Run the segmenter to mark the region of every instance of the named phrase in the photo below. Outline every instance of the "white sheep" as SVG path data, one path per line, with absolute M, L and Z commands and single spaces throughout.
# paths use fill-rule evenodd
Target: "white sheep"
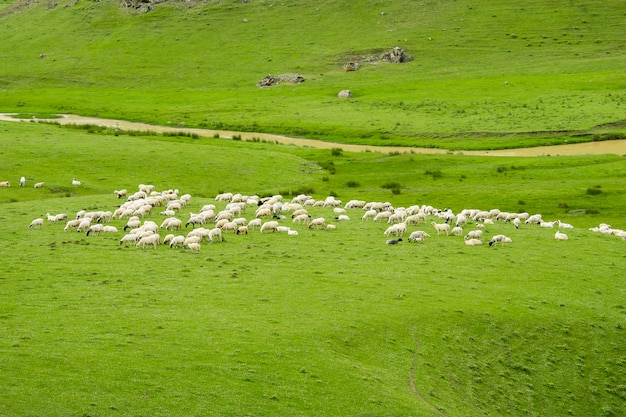
M 67 231 L 73 228 L 74 228 L 78 227 L 81 222 L 81 219 L 73 219 L 68 221 L 67 220 L 65 227 L 64 226 L 64 231 Z
M 539 223 L 540 227 L 547 228 L 553 228 L 556 222 L 556 221 L 549 222 L 541 221 Z
M 373 209 L 370 209 L 365 212 L 361 219 L 362 220 L 374 219 L 377 214 L 377 211 Z
M 36 218 L 30 223 L 29 228 L 39 228 L 43 227 L 44 223 L 44 222 L 43 218 Z
M 350 217 L 347 215 L 343 214 L 336 217 L 336 220 L 341 221 L 350 221 Z
M 279 225 L 277 221 L 267 221 L 261 226 L 260 231 L 261 233 L 265 233 L 271 231 L 271 232 L 275 232 L 278 226 Z
M 521 223 L 521 221 L 519 217 L 515 217 L 513 220 L 513 223 L 516 229 L 519 229 L 519 227 Z
M 130 233 L 125 235 L 120 239 L 119 244 L 121 245 L 124 243 L 135 243 L 138 241 L 139 237 L 139 235 L 134 233 Z
M 335 224 L 330 224 L 326 225 L 326 230 L 335 230 L 337 228 Z
M 248 234 L 249 230 L 248 226 L 244 226 L 239 226 L 237 229 L 236 234 Z
M 465 240 L 474 239 L 482 239 L 483 231 L 481 230 L 473 230 L 469 232 L 468 233 L 464 238 Z
M 382 211 L 375 215 L 373 221 L 376 222 L 380 220 L 387 220 L 391 217 L 392 213 L 389 211 Z
M 573 229 L 574 227 L 574 226 L 568 223 L 564 223 L 559 220 L 556 220 L 556 222 L 559 228 L 566 229 Z
M 181 246 L 182 247 L 185 241 L 185 236 L 181 235 L 176 235 L 170 239 L 169 244 L 170 248 L 175 248 L 173 247 Z
M 568 240 L 568 235 L 564 233 L 557 231 L 556 231 L 555 235 L 555 239 L 558 240 Z
M 293 216 L 292 223 L 298 224 L 307 223 L 311 217 L 310 215 L 305 213 L 306 214 L 301 214 L 294 217 Z
M 289 230 L 288 235 L 293 236 L 298 236 L 299 234 L 297 230 Z
M 465 245 L 470 246 L 478 246 L 483 244 L 483 242 L 479 239 L 472 238 L 470 239 L 464 240 Z
M 458 226 L 454 226 L 456 227 L 452 228 L 449 235 L 454 236 L 462 236 L 463 232 L 463 228 Z
M 45 183 L 43 182 L 38 182 L 34 184 L 34 188 L 42 188 Z
M 20 179 L 19 184 L 20 187 L 24 187 L 26 183 L 26 179 L 23 175 Z
M 406 224 L 404 223 L 398 223 L 390 226 L 385 230 L 384 235 L 386 236 L 390 236 L 392 235 L 398 237 L 403 236 L 406 232 Z
M 309 229 L 314 228 L 323 227 L 325 224 L 325 219 L 322 217 L 318 218 L 316 218 L 311 221 L 308 226 Z
M 538 224 L 542 221 L 542 217 L 540 214 L 537 214 L 530 216 L 525 220 L 525 224 Z
M 446 236 L 448 236 L 450 232 L 450 225 L 446 223 L 441 224 L 433 221 L 431 224 L 436 230 L 438 235 L 443 232 L 445 232 Z
M 201 247 L 200 243 L 192 242 L 191 242 L 186 245 L 191 251 L 196 253 L 200 253 L 201 249 Z
M 152 235 L 141 237 L 139 240 L 136 244 L 137 249 L 138 248 L 144 248 L 149 245 L 153 246 L 155 250 L 156 249 L 158 244 L 160 244 L 160 235 L 158 234 L 150 234 Z
M 80 186 L 81 184 L 81 182 L 77 180 L 74 177 L 72 180 L 72 185 L 76 186 Z
M 84 218 L 83 220 L 82 218 L 77 228 L 77 232 L 86 232 L 91 226 L 91 218 Z
M 10 182 L 8 181 L 3 181 L 1 182 L 0 183 L 0 187 L 6 188 L 10 187 Z
M 414 231 L 409 235 L 408 240 L 410 242 L 425 242 L 425 238 L 430 236 L 427 232 L 419 230 L 415 231 Z
M 117 233 L 118 231 L 118 230 L 115 226 L 105 225 L 102 231 L 106 233 Z
M 222 229 L 215 227 L 217 228 L 210 229 L 208 235 L 208 239 L 212 242 L 214 242 L 216 238 L 217 240 L 218 238 L 221 243 L 223 241 L 222 230 Z
M 291 229 L 287 226 L 283 226 L 279 225 L 276 229 L 277 232 L 282 233 L 288 233 Z
M 251 220 L 250 220 L 247 225 L 247 227 L 251 230 L 253 230 L 261 227 L 262 221 L 261 219 L 256 218 Z
M 104 225 L 98 223 L 98 224 L 91 225 L 87 230 L 86 233 L 87 237 L 88 236 L 93 233 L 94 234 L 99 234 L 103 231 L 104 227 Z
M 497 243 L 500 243 L 503 247 L 505 243 L 512 243 L 512 240 L 508 237 L 504 235 L 501 234 L 493 236 L 489 243 L 489 246 L 497 246 Z

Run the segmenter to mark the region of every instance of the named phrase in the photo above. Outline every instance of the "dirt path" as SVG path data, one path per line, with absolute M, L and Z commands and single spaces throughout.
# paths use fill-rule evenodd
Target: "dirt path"
M 393 147 L 345 144 L 262 133 L 216 130 L 193 128 L 162 126 L 119 120 L 88 117 L 66 114 L 57 119 L 17 119 L 8 114 L 0 114 L 0 121 L 10 121 L 15 122 L 22 121 L 51 122 L 63 125 L 68 124 L 82 125 L 88 124 L 124 130 L 145 131 L 164 133 L 181 132 L 206 137 L 213 137 L 217 135 L 222 138 L 241 137 L 242 140 L 252 140 L 253 138 L 269 142 L 323 149 L 341 148 L 345 151 L 354 152 L 366 152 L 364 151 L 387 153 L 393 152 L 427 154 L 445 154 L 451 152 L 447 150 L 427 148 L 407 147 Z M 626 156 L 626 140 L 596 142 L 517 149 L 490 151 L 456 151 L 465 155 L 482 156 L 499 156 L 526 157 L 552 155 L 617 154 Z

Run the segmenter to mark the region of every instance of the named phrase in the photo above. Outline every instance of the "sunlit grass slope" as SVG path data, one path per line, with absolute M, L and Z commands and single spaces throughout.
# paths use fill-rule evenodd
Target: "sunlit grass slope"
M 565 137 L 611 133 L 623 138 L 626 98 L 624 77 L 626 9 L 622 1 L 530 1 L 522 3 L 491 1 L 314 1 L 269 2 L 211 1 L 193 5 L 173 2 L 158 5 L 145 15 L 119 8 L 118 1 L 56 3 L 54 8 L 40 3 L 13 15 L 6 6 L 0 19 L 0 35 L 3 40 L 0 63 L 2 71 L 0 106 L 4 111 L 77 113 L 155 122 L 275 132 L 349 142 L 438 146 L 438 139 L 459 134 L 476 148 L 482 139 L 509 132 L 539 132 L 537 143 L 554 131 Z M 368 63 L 363 56 L 377 56 L 398 45 L 415 59 L 405 64 Z M 306 82 L 261 89 L 255 85 L 267 74 L 301 73 Z M 355 72 L 343 72 L 343 63 L 361 59 L 363 67 Z M 346 88 L 352 91 L 354 99 L 339 100 L 336 93 Z
M 3 235 L 0 283 L 0 384 L 2 416 L 195 416 L 366 416 L 619 416 L 625 414 L 624 365 L 625 288 L 623 239 L 586 230 L 604 221 L 623 229 L 625 162 L 618 156 L 513 158 L 376 154 L 307 149 L 265 143 L 183 137 L 107 135 L 31 123 L 3 123 L 0 178 L 12 180 L 12 188 L 0 188 L 0 229 Z M 123 187 L 133 192 L 139 183 L 152 183 L 160 190 L 173 188 L 192 195 L 192 202 L 177 216 L 183 219 L 213 202 L 220 191 L 267 196 L 282 193 L 286 202 L 301 191 L 321 200 L 332 194 L 346 203 L 350 198 L 390 202 L 396 206 L 427 204 L 451 209 L 476 208 L 536 212 L 574 224 L 567 241 L 555 241 L 554 230 L 525 225 L 518 230 L 501 221 L 484 229 L 485 237 L 505 232 L 514 242 L 504 247 L 466 247 L 460 237 L 437 236 L 430 223 L 410 227 L 431 233 L 425 244 L 385 245 L 385 222 L 360 221 L 362 210 L 349 210 L 350 222 L 337 222 L 331 208 L 312 207 L 310 213 L 337 225 L 336 231 L 314 230 L 282 220 L 300 235 L 252 233 L 248 235 L 225 234 L 225 242 L 203 243 L 200 254 L 160 245 L 156 250 L 118 244 L 126 219 L 111 221 L 120 233 L 87 236 L 48 222 L 40 229 L 27 228 L 33 218 L 63 212 L 72 217 L 80 210 L 113 210 L 121 203 L 112 192 Z M 162 221 L 158 206 L 145 220 Z M 27 188 L 15 186 L 20 175 L 27 177 Z M 71 186 L 72 176 L 82 180 L 82 187 Z M 31 188 L 35 181 L 46 181 L 42 189 Z M 254 205 L 243 215 L 253 218 Z

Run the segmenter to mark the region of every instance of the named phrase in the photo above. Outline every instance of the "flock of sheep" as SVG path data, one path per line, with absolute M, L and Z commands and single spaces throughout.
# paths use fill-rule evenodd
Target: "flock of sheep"
M 125 234 L 119 238 L 119 245 L 133 245 L 139 248 L 151 247 L 156 249 L 160 245 L 200 252 L 202 243 L 220 243 L 226 233 L 245 235 L 257 230 L 261 233 L 283 233 L 296 237 L 299 233 L 296 227 L 306 225 L 306 229 L 336 229 L 338 224 L 356 220 L 360 222 L 369 221 L 384 225 L 385 243 L 390 245 L 399 244 L 408 233 L 408 243 L 423 243 L 432 236 L 425 230 L 407 231 L 411 227 L 427 228 L 438 235 L 462 237 L 466 246 L 481 246 L 484 240 L 490 246 L 505 245 L 514 242 L 509 236 L 500 233 L 486 238 L 483 233 L 485 226 L 496 222 L 509 223 L 517 229 L 523 224 L 557 229 L 554 236 L 556 240 L 568 240 L 567 230 L 573 229 L 572 225 L 559 221 L 546 221 L 538 214 L 504 212 L 496 209 L 489 210 L 467 209 L 455 214 L 449 209 L 442 210 L 426 205 L 415 205 L 408 207 L 395 207 L 389 202 L 368 202 L 361 200 L 351 200 L 344 204 L 331 196 L 321 200 L 302 194 L 287 201 L 280 195 L 265 197 L 228 193 L 217 194 L 215 203 L 225 206 L 218 211 L 216 204 L 206 204 L 183 215 L 184 209 L 191 210 L 191 194 L 180 194 L 178 190 L 157 191 L 153 185 L 139 184 L 137 192 L 129 193 L 126 189 L 114 191 L 114 195 L 124 202 L 114 211 L 79 211 L 71 217 L 64 213 L 54 214 L 47 213 L 45 218 L 33 219 L 28 228 L 36 229 L 44 226 L 45 220 L 51 223 L 65 222 L 64 231 L 75 231 L 84 233 L 88 236 L 104 233 L 121 233 L 116 226 L 109 225 L 112 221 L 126 220 L 122 230 Z M 589 230 L 609 235 L 617 235 L 626 241 L 626 231 L 611 228 L 607 223 Z M 313 217 L 308 211 L 315 207 L 328 208 L 328 217 Z M 73 185 L 81 184 L 74 179 Z M 156 216 L 164 220 L 155 221 Z M 465 231 L 471 225 L 471 230 Z

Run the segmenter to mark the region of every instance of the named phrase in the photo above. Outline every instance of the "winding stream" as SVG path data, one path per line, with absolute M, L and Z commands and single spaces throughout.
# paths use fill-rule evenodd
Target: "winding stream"
M 153 125 L 142 123 L 65 114 L 59 118 L 51 119 L 21 119 L 13 117 L 9 114 L 0 114 L 0 121 L 25 122 L 50 122 L 65 125 L 69 124 L 80 125 L 95 125 L 116 129 L 135 131 L 145 131 L 161 133 L 168 133 L 181 132 L 187 134 L 194 134 L 204 137 L 215 137 L 228 138 L 239 137 L 243 140 L 258 139 L 264 141 L 297 146 L 324 149 L 340 148 L 350 152 L 366 152 L 364 151 L 387 153 L 393 152 L 427 154 L 444 154 L 451 153 L 451 151 L 441 149 L 410 147 L 394 147 L 347 144 L 261 133 L 218 130 Z M 514 149 L 483 151 L 455 151 L 454 153 L 467 155 L 482 156 L 494 156 L 527 157 L 552 155 L 553 156 L 562 155 L 609 154 L 626 155 L 626 140 L 612 140 L 605 141 Z

